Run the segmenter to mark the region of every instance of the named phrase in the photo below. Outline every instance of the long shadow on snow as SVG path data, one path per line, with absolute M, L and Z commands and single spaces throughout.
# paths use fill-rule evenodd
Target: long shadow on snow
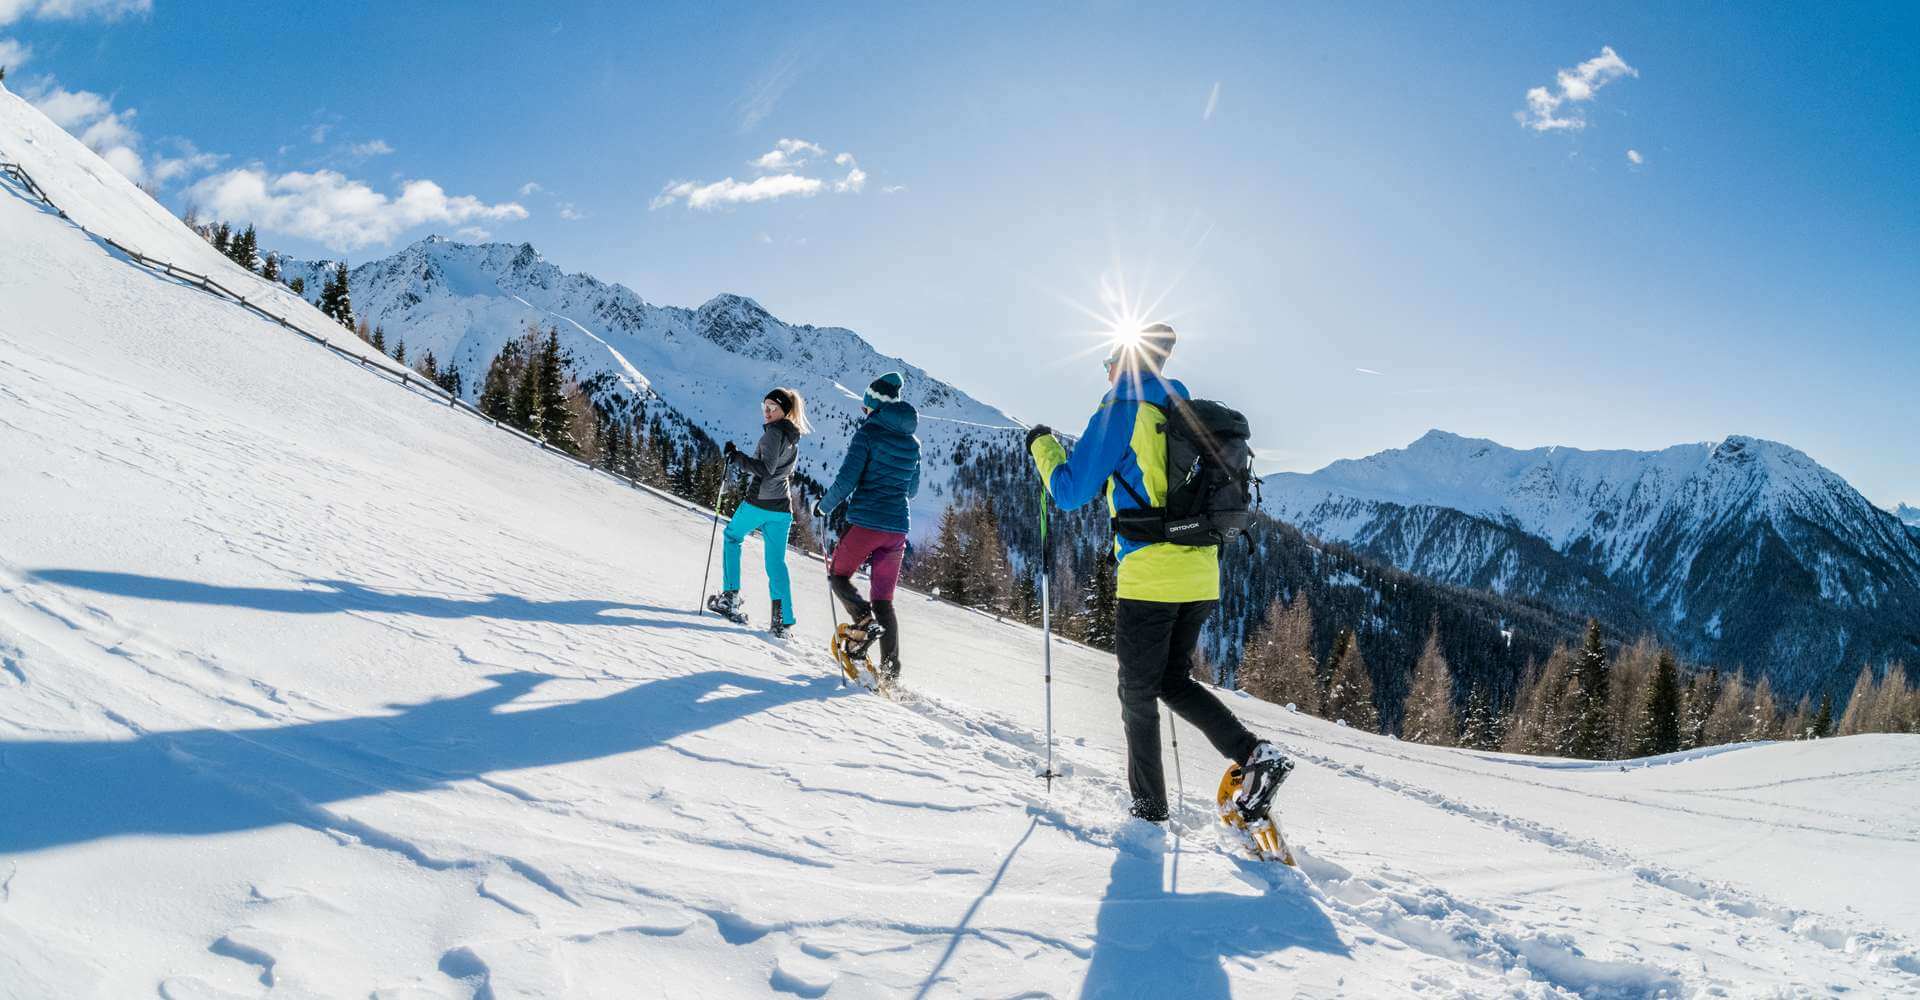
M 224 606 L 287 614 L 327 614 L 359 611 L 411 615 L 428 618 L 478 618 L 573 625 L 607 625 L 678 628 L 712 631 L 736 631 L 730 626 L 698 621 L 696 611 L 600 600 L 535 601 L 509 594 L 492 594 L 483 599 L 461 599 L 381 590 L 345 580 L 309 579 L 312 589 L 223 586 L 187 580 L 114 572 L 55 568 L 29 571 L 29 576 L 42 582 L 121 596 L 166 602 Z M 687 620 L 665 620 L 636 617 L 615 612 L 644 612 L 687 616 Z
M 1144 997 L 1226 998 L 1231 992 L 1222 960 L 1235 957 L 1253 959 L 1293 947 L 1346 957 L 1350 953 L 1324 912 L 1289 877 L 1267 871 L 1264 863 L 1240 862 L 1254 880 L 1272 875 L 1282 880 L 1257 896 L 1218 892 L 1170 893 L 1165 889 L 1165 845 L 1144 848 L 1122 845 L 1111 867 L 1109 888 L 1096 916 L 1094 948 L 1080 995 L 1084 998 Z M 1272 983 L 1275 995 L 1283 984 Z
M 0 855 L 125 835 L 202 835 L 260 828 L 289 822 L 318 827 L 335 826 L 366 837 L 370 832 L 326 814 L 323 805 L 385 793 L 425 791 L 496 772 L 592 760 L 641 749 L 790 703 L 833 696 L 831 679 L 790 678 L 786 683 L 720 670 L 636 684 L 607 696 L 511 711 L 498 710 L 550 677 L 526 672 L 493 675 L 490 686 L 473 693 L 402 707 L 399 714 L 305 723 L 275 728 L 152 732 L 124 741 L 0 741 Z

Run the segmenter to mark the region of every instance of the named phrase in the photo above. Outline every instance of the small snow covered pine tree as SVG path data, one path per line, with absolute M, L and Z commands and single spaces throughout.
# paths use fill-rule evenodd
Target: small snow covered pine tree
M 1432 627 L 1429 636 L 1415 667 L 1412 687 L 1407 695 L 1400 734 L 1405 740 L 1439 746 L 1454 746 L 1458 740 L 1456 717 L 1453 705 L 1453 684 L 1451 668 L 1440 649 L 1436 620 Z
M 1576 720 L 1574 737 L 1571 749 L 1572 756 L 1587 759 L 1606 759 L 1609 755 L 1612 731 L 1609 690 L 1609 665 L 1597 620 L 1589 618 L 1584 645 L 1577 659 L 1574 672 Z
M 1808 728 L 1808 734 L 1810 738 L 1818 739 L 1830 737 L 1833 728 L 1832 699 L 1830 692 L 1823 694 L 1819 708 Z
M 1663 649 L 1660 653 L 1654 675 L 1648 687 L 1642 711 L 1642 722 L 1637 728 L 1637 741 L 1632 750 L 1635 756 L 1652 756 L 1681 750 L 1682 728 L 1682 703 L 1677 667 L 1671 653 Z
M 278 254 L 270 252 L 265 259 L 262 270 L 262 277 L 271 281 L 279 281 L 281 270 Z
M 580 455 L 580 443 L 574 429 L 573 411 L 568 402 L 569 390 L 568 370 L 572 360 L 560 348 L 557 337 L 557 327 L 550 327 L 531 369 L 537 381 L 537 405 L 539 409 L 540 436 L 550 445 L 570 455 Z

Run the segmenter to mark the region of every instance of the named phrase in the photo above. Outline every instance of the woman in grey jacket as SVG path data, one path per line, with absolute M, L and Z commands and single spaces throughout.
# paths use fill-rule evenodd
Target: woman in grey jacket
M 746 536 L 761 531 L 771 599 L 770 631 L 775 638 L 784 638 L 794 624 L 789 576 L 785 561 L 787 541 L 792 523 L 789 478 L 796 462 L 798 438 L 809 432 L 802 395 L 789 388 L 774 388 L 762 399 L 763 431 L 752 455 L 737 449 L 731 441 L 725 445 L 725 457 L 755 477 L 743 502 L 737 508 L 724 532 L 723 565 L 723 592 L 708 598 L 708 608 L 739 623 L 747 620 L 739 598 L 741 582 L 741 549 Z

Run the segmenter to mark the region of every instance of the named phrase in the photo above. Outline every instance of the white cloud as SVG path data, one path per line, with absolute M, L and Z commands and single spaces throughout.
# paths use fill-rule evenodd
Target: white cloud
M 1355 373 L 1373 376 L 1379 376 L 1384 374 L 1378 370 L 1362 367 L 1355 367 Z
M 371 141 L 352 145 L 349 152 L 356 158 L 365 159 L 394 153 L 396 150 L 384 140 L 376 139 Z
M 688 181 L 670 183 L 650 204 L 650 209 L 658 209 L 672 204 L 678 200 L 685 200 L 689 208 L 707 210 L 727 205 L 765 201 L 792 196 L 812 197 L 826 187 L 822 180 L 791 174 L 778 174 L 761 177 L 749 182 L 740 182 L 731 177 L 707 184 Z
M 1515 117 L 1523 126 L 1538 132 L 1583 129 L 1586 124 L 1584 108 L 1575 106 L 1592 100 L 1600 88 L 1623 76 L 1638 76 L 1638 71 L 1629 65 L 1609 46 L 1603 46 L 1601 53 L 1571 69 L 1558 70 L 1554 86 L 1535 86 L 1526 92 L 1527 110 L 1515 113 Z
M 527 211 L 517 203 L 488 204 L 471 196 L 448 196 L 438 184 L 429 180 L 404 181 L 399 197 L 392 198 L 335 171 L 289 172 L 273 177 L 257 166 L 207 177 L 191 187 L 187 195 L 213 217 L 248 221 L 268 230 L 315 240 L 335 250 L 351 250 L 369 245 L 388 243 L 410 228 L 429 223 L 460 225 L 480 221 L 508 221 L 527 218 Z
M 71 20 L 96 17 L 112 20 L 133 14 L 150 13 L 153 0 L 0 0 L 0 26 L 30 17 Z
M 464 227 L 457 230 L 455 235 L 472 242 L 485 242 L 491 237 L 490 231 L 477 227 Z
M 817 144 L 804 140 L 783 137 L 777 141 L 774 149 L 752 161 L 752 165 L 765 172 L 788 172 L 804 166 L 814 158 L 826 155 L 826 151 Z
M 0 67 L 5 67 L 10 70 L 15 70 L 27 63 L 31 56 L 32 51 L 31 47 L 14 39 L 0 38 Z
M 518 190 L 521 197 L 527 197 L 545 190 L 538 182 L 529 181 Z
M 1629 148 L 1626 152 L 1626 156 L 1629 161 L 1636 166 L 1644 163 L 1644 156 L 1637 150 Z
M 193 174 L 203 173 L 216 167 L 226 159 L 226 155 L 201 152 L 189 140 L 177 139 L 171 142 L 180 154 L 174 157 L 161 156 L 154 161 L 149 170 L 149 176 L 155 183 L 164 185 Z
M 140 150 L 141 136 L 132 123 L 137 114 L 137 109 L 114 110 L 112 99 L 90 91 L 68 91 L 47 77 L 23 95 L 51 120 L 97 153 L 116 170 L 138 184 L 150 179 Z
M 893 194 L 903 192 L 908 190 L 907 185 L 891 185 L 882 187 L 881 194 Z
M 574 204 L 570 202 L 562 202 L 558 207 L 558 214 L 561 219 L 567 221 L 576 221 L 584 219 L 585 215 L 577 210 Z
M 1221 81 L 1214 81 L 1203 111 L 1203 121 L 1210 120 L 1215 112 L 1220 94 Z
M 327 138 L 333 127 L 333 124 L 320 124 L 313 127 L 310 133 L 310 141 L 315 144 L 322 144 L 326 142 Z
M 831 162 L 848 170 L 838 179 L 809 176 L 799 171 L 816 161 L 829 159 L 829 153 L 821 145 L 802 139 L 784 138 L 777 141 L 774 149 L 752 161 L 754 167 L 770 173 L 749 181 L 740 181 L 730 176 L 717 182 L 670 181 L 650 203 L 650 209 L 659 209 L 683 200 L 689 208 L 706 210 L 726 206 L 796 197 L 810 197 L 824 191 L 839 193 L 858 193 L 864 190 L 869 175 L 858 166 L 856 157 L 850 151 L 831 154 Z

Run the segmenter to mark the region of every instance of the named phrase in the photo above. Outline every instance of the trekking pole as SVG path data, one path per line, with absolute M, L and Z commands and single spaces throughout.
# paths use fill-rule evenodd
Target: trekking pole
M 1047 496 L 1043 481 L 1039 494 L 1040 516 L 1040 596 L 1043 636 L 1043 655 L 1046 751 L 1046 767 L 1043 775 L 1049 795 L 1052 780 L 1058 776 L 1053 765 L 1053 750 L 1054 746 L 1051 704 L 1051 646 L 1049 580 L 1049 542 Z
M 824 576 L 827 584 L 829 609 L 833 627 L 829 643 L 838 644 L 838 616 L 837 599 L 832 586 L 831 557 L 826 540 L 827 533 L 830 529 L 830 525 L 824 525 L 816 535 L 816 539 L 823 561 Z M 839 671 L 840 687 L 845 688 L 847 681 L 845 670 Z
M 1169 712 L 1168 719 L 1175 763 L 1177 793 L 1175 801 L 1175 808 L 1169 810 L 1169 825 L 1172 826 L 1172 819 L 1176 815 L 1179 805 L 1184 804 L 1184 778 L 1181 766 L 1179 749 L 1177 717 Z M 1175 837 L 1175 849 L 1172 870 L 1171 891 L 1177 894 L 1178 872 L 1180 856 L 1180 834 L 1177 826 L 1173 826 Z
M 713 523 L 710 532 L 709 546 L 703 569 L 703 579 L 700 596 L 696 605 L 696 614 L 704 614 L 706 597 L 705 591 L 710 579 L 712 554 L 720 520 L 720 510 L 724 497 L 728 476 L 724 465 L 713 509 Z

